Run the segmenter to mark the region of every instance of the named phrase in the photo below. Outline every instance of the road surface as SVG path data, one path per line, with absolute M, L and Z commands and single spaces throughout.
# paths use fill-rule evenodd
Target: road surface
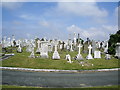
M 13 85 L 26 86 L 30 86 L 47 87 L 56 87 L 60 88 L 67 87 L 84 87 L 99 86 L 116 85 L 118 85 L 118 71 L 101 72 L 97 72 L 81 73 L 69 73 L 53 72 L 31 72 L 19 71 L 3 70 L 2 71 L 2 84 L 5 85 Z

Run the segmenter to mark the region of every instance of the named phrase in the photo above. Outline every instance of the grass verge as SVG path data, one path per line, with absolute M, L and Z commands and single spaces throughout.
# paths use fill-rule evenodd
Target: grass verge
M 22 53 L 16 53 L 18 52 L 14 51 L 15 56 L 14 56 L 2 61 L 0 61 L 1 64 L 2 62 L 2 66 L 5 67 L 14 67 L 27 68 L 42 69 L 53 69 L 68 70 L 84 70 L 99 69 L 115 68 L 118 68 L 119 67 L 118 63 L 120 63 L 120 60 L 119 60 L 115 58 L 109 59 L 111 60 L 106 60 L 103 58 L 104 56 L 103 54 L 101 59 L 85 60 L 87 59 L 85 59 L 87 55 L 88 54 L 82 54 L 82 55 L 84 58 L 84 60 L 81 60 L 84 62 L 84 66 L 81 65 L 83 64 L 80 64 L 77 60 L 73 60 L 72 59 L 73 63 L 68 63 L 66 59 L 65 61 L 65 55 L 69 53 L 72 56 L 70 57 L 75 57 L 75 54 L 76 56 L 78 52 L 77 51 L 73 52 L 65 51 L 60 51 L 60 50 L 58 51 L 60 55 L 61 59 L 59 60 L 53 60 L 51 59 L 53 52 L 51 53 L 49 53 L 49 57 L 48 59 L 40 58 L 41 57 L 37 58 L 29 58 L 27 57 L 31 54 L 25 51 L 26 48 L 24 48 Z M 35 56 L 40 56 L 39 54 L 35 54 Z M 93 63 L 93 67 L 92 65 Z

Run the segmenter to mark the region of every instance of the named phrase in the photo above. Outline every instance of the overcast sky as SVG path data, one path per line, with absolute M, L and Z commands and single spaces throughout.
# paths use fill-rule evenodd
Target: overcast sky
M 68 39 L 70 33 L 72 36 L 70 37 L 73 37 L 74 32 L 79 33 L 81 38 L 85 40 L 88 36 L 91 39 L 98 41 L 99 40 L 103 41 L 104 40 L 109 39 L 109 34 L 116 33 L 117 29 L 118 17 L 117 19 L 118 9 L 118 3 L 116 2 L 83 2 L 85 3 L 79 2 L 6 2 L 2 3 L 2 35 L 5 36 L 10 37 L 14 34 L 17 39 L 22 38 L 33 38 L 36 36 L 40 38 L 44 37 L 52 39 L 54 38 L 58 38 L 63 40 Z

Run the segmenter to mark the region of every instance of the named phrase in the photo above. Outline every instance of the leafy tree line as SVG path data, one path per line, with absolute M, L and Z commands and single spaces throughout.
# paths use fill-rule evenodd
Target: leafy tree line
M 117 34 L 112 34 L 111 33 L 110 38 L 108 42 L 108 53 L 114 55 L 115 55 L 116 51 L 115 53 L 116 43 L 118 43 L 119 42 L 120 44 L 120 30 L 119 30 L 115 33 Z

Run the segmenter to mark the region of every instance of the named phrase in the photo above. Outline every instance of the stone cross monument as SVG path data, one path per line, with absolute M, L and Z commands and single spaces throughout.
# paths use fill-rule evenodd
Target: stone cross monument
M 87 57 L 85 58 L 88 59 L 93 59 L 92 54 L 91 56 L 91 52 L 92 46 L 90 44 L 88 48 L 89 49 L 89 53 Z
M 83 60 L 83 58 L 80 52 L 81 52 L 81 47 L 82 47 L 81 43 L 81 39 L 78 47 L 79 47 L 79 49 L 78 54 L 76 59 L 79 60 Z
M 60 58 L 59 54 L 57 50 L 57 43 L 55 43 L 55 50 L 53 54 L 52 59 L 60 59 Z

